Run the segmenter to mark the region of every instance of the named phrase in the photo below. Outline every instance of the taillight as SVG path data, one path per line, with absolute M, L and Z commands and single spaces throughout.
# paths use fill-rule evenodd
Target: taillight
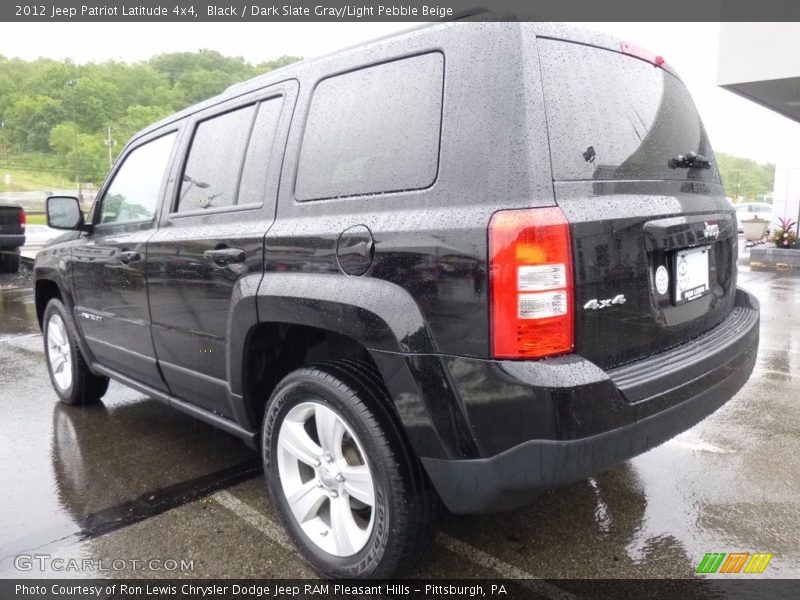
M 574 296 L 569 225 L 562 211 L 556 207 L 501 211 L 494 214 L 489 225 L 491 340 L 493 356 L 499 358 L 538 358 L 571 352 L 574 347 Z
M 20 208 L 18 215 L 19 224 L 19 228 L 23 231 L 26 227 L 27 218 L 24 209 Z

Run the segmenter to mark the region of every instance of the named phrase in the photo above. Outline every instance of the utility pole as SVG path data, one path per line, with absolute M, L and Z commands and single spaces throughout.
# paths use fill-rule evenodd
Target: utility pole
M 116 145 L 116 143 L 111 137 L 111 126 L 107 126 L 107 136 L 105 142 L 106 147 L 107 145 L 108 151 L 108 157 L 109 169 L 110 171 L 113 165 L 112 151 L 112 147 Z
M 740 196 L 740 180 L 739 182 L 740 171 L 736 170 L 736 190 L 737 202 Z
M 3 144 L 5 155 L 6 162 L 7 166 L 10 166 L 9 154 L 7 142 L 6 137 L 5 124 L 5 120 L 0 120 L 0 129 L 2 129 Z
M 80 160 L 79 147 L 79 142 L 78 129 L 76 119 L 76 103 L 75 96 L 76 92 L 75 88 L 76 84 L 76 80 L 68 80 L 66 85 L 71 88 L 72 112 L 72 118 L 74 131 L 75 155 L 75 178 L 78 198 L 82 200 L 80 177 L 80 169 L 79 164 Z

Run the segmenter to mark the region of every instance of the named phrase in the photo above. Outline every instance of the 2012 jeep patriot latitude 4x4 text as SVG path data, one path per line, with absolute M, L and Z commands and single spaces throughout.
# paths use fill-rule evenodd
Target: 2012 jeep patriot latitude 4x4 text
M 74 404 L 97 402 L 113 378 L 244 439 L 262 452 L 268 489 L 291 537 L 314 567 L 329 576 L 388 576 L 432 536 L 440 503 L 458 514 L 514 508 L 550 487 L 578 480 L 647 450 L 695 424 L 731 398 L 748 379 L 757 356 L 759 312 L 755 298 L 736 288 L 736 221 L 723 194 L 711 147 L 685 85 L 662 59 L 623 42 L 550 24 L 470 22 L 434 25 L 264 75 L 147 128 L 127 144 L 85 221 L 74 198 L 51 197 L 47 206 L 50 225 L 70 230 L 40 254 L 35 265 L 35 294 L 52 382 L 61 400 Z

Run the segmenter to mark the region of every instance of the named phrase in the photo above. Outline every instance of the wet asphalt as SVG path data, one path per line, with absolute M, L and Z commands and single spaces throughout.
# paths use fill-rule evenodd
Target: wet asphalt
M 29 280 L 23 276 L 0 276 L 0 568 L 0 577 L 313 577 L 288 541 L 265 494 L 258 467 L 258 456 L 234 438 L 113 382 L 101 406 L 79 409 L 58 404 L 47 375 Z M 435 545 L 398 575 L 411 577 L 614 578 L 690 578 L 706 552 L 767 552 L 775 555 L 762 577 L 800 577 L 800 338 L 800 275 L 751 271 L 740 266 L 739 282 L 761 300 L 761 343 L 756 370 L 742 391 L 715 414 L 674 440 L 588 480 L 551 491 L 521 510 L 480 517 L 445 516 Z M 33 554 L 103 561 L 105 572 L 41 570 L 19 571 L 14 557 Z M 133 561 L 191 561 L 187 568 L 134 571 Z M 559 597 L 559 589 L 543 587 L 544 597 Z M 128 563 L 119 570 L 108 566 L 121 559 Z

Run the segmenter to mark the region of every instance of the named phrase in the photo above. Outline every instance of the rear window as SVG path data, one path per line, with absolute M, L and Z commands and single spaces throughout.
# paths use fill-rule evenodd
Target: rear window
M 430 53 L 365 68 L 322 80 L 315 89 L 306 125 L 297 174 L 296 194 L 297 200 L 306 200 L 422 189 L 432 185 L 437 177 L 441 120 L 444 59 L 440 53 Z
M 541 62 L 551 148 L 553 176 L 555 180 L 685 179 L 719 181 L 713 154 L 701 121 L 688 91 L 681 81 L 666 71 L 647 62 L 613 51 L 562 41 L 539 39 L 538 44 Z M 701 154 L 711 162 L 711 169 L 670 169 L 669 159 L 690 152 Z

